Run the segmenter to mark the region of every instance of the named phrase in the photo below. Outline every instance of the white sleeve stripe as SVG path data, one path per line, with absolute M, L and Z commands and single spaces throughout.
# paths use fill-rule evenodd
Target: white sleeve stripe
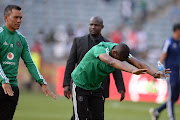
M 0 33 L 4 30 L 1 26 L 0 28 Z
M 0 73 L 3 79 L 4 77 L 5 79 L 5 75 L 2 69 L 1 64 L 0 66 Z
M 129 52 L 129 54 L 127 60 L 133 57 Z
M 170 43 L 170 39 L 169 39 L 167 40 L 166 40 L 162 50 L 163 53 L 167 53 L 167 51 L 169 47 Z
M 29 49 L 29 45 L 28 44 L 28 49 L 29 53 L 34 65 L 35 65 L 37 71 L 40 78 L 41 80 L 42 78 L 44 83 L 45 81 L 45 80 L 41 74 L 40 73 L 36 65 L 33 60 Z
M 133 57 L 132 54 L 129 54 L 128 59 L 132 57 Z
M 3 73 L 1 71 L 0 74 L 3 79 L 4 79 Z
M 35 63 L 34 64 L 34 60 L 33 63 L 35 66 L 37 71 L 40 78 L 41 79 L 43 79 L 44 81 L 44 79 L 40 73 Z M 31 56 L 31 58 L 32 58 L 32 57 Z
M 25 36 L 24 36 L 17 30 L 16 29 L 17 34 L 25 38 Z
M 0 74 L 2 77 L 3 78 L 4 78 L 6 83 L 9 83 L 9 80 L 6 76 L 0 64 Z

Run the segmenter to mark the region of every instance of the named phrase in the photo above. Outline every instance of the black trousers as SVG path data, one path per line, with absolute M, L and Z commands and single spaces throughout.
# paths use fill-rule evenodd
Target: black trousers
M 87 118 L 93 120 L 104 120 L 104 100 L 103 93 L 103 89 L 101 86 L 99 89 L 95 90 L 86 90 L 79 87 L 78 87 L 73 83 L 72 89 L 73 107 L 73 120 L 86 120 Z M 93 118 L 88 118 L 88 117 L 92 117 Z M 89 114 L 91 115 L 88 115 Z
M 6 94 L 5 94 L 3 89 L 1 85 L 0 88 L 0 120 L 12 120 L 15 112 L 18 101 L 19 95 L 19 88 L 17 87 L 12 87 L 12 89 L 14 92 L 14 96 L 9 96 Z

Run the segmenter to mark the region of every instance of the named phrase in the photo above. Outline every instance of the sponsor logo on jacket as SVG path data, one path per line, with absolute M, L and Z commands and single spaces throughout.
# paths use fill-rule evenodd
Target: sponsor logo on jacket
M 14 54 L 11 52 L 9 52 L 7 56 L 8 59 L 11 60 L 14 58 Z
M 13 60 L 14 56 L 15 55 L 11 52 L 10 51 L 7 55 L 7 59 L 9 60 Z M 4 61 L 1 63 L 8 65 L 15 65 L 15 62 L 5 61 Z
M 15 62 L 3 61 L 5 62 L 1 62 L 4 64 L 13 65 L 15 65 Z

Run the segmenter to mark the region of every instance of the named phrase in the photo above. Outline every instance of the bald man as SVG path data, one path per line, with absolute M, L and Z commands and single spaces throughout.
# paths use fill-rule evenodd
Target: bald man
M 89 34 L 85 35 L 86 36 L 79 37 L 74 39 L 73 43 L 69 57 L 67 61 L 65 73 L 64 77 L 64 81 L 63 85 L 64 89 L 64 96 L 68 98 L 69 99 L 71 95 L 70 89 L 71 90 L 70 86 L 72 85 L 71 74 L 72 72 L 75 68 L 80 62 L 86 53 L 94 46 L 98 44 L 103 41 L 106 42 L 110 41 L 108 40 L 101 35 L 101 31 L 104 27 L 102 18 L 98 16 L 95 16 L 91 18 L 89 22 Z M 116 69 L 113 73 L 113 77 L 114 77 L 117 89 L 120 94 L 121 92 L 121 100 L 125 99 L 124 98 L 125 89 L 121 71 Z M 108 74 L 107 76 L 104 80 L 102 86 L 103 88 L 101 91 L 101 93 L 103 89 L 103 98 L 108 98 L 109 96 L 109 88 L 110 78 Z M 91 112 L 89 112 L 88 119 L 89 120 L 91 120 Z M 75 118 L 73 117 L 72 117 L 72 120 Z

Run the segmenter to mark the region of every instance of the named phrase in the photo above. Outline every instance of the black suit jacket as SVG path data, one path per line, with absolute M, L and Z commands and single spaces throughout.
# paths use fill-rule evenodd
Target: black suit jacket
M 73 43 L 68 60 L 67 61 L 65 72 L 64 80 L 63 85 L 63 87 L 67 85 L 71 86 L 72 81 L 71 80 L 71 74 L 75 68 L 75 66 L 77 66 L 80 62 L 84 56 L 88 51 L 89 49 L 88 45 L 88 41 L 89 37 L 88 39 L 89 34 L 87 35 L 86 35 L 82 37 L 78 37 L 74 39 Z M 121 90 L 125 91 L 124 82 L 123 83 L 122 73 L 121 71 L 116 69 L 113 73 L 113 76 L 115 80 L 115 83 L 117 87 L 118 91 Z M 102 85 L 104 89 L 104 97 L 107 98 L 109 97 L 109 87 L 110 79 L 109 75 L 108 75 L 103 82 Z M 109 42 L 105 37 L 103 41 L 108 42 Z

